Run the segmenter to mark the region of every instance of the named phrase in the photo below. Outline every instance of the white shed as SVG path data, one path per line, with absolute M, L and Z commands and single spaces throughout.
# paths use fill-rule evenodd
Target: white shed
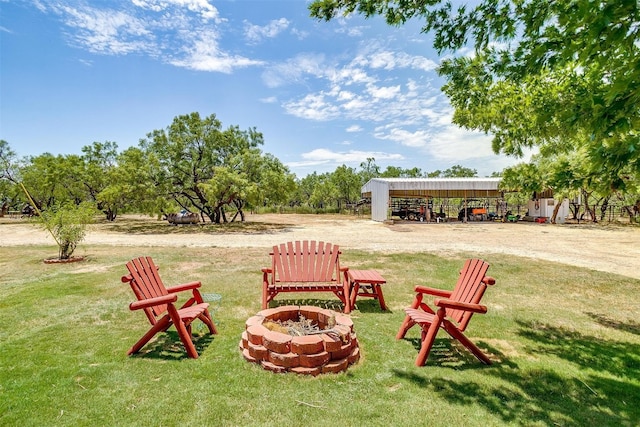
M 367 182 L 361 189 L 362 196 L 371 199 L 372 221 L 386 221 L 391 197 L 427 197 L 450 198 L 493 198 L 502 197 L 502 193 L 498 188 L 501 178 L 374 178 Z
M 569 199 L 565 199 L 561 202 L 559 207 L 557 207 L 558 201 L 551 197 L 547 197 L 543 198 L 530 200 L 528 203 L 528 210 L 527 212 L 529 217 L 547 219 L 551 218 L 556 207 L 558 208 L 556 219 L 556 223 L 564 223 L 566 217 L 570 215 Z

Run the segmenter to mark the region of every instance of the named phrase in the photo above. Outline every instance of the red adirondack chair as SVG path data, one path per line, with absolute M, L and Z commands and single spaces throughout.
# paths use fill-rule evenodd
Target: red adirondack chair
M 339 257 L 341 253 L 338 246 L 330 243 L 311 241 L 295 241 L 274 246 L 271 255 L 273 265 L 269 268 L 262 268 L 263 282 L 262 309 L 266 309 L 269 302 L 282 292 L 332 292 L 343 302 L 345 314 L 350 312 L 349 284 L 345 274 L 349 269 L 340 266 Z
M 136 353 L 152 338 L 158 333 L 166 331 L 171 325 L 175 326 L 189 357 L 198 358 L 198 354 L 191 338 L 191 324 L 196 319 L 200 319 L 208 328 L 211 334 L 218 334 L 208 309 L 209 304 L 204 302 L 198 289 L 202 283 L 198 281 L 186 283 L 167 288 L 164 285 L 158 273 L 158 268 L 150 257 L 139 257 L 128 262 L 126 266 L 130 274 L 121 278 L 123 283 L 129 283 L 138 301 L 131 303 L 129 307 L 131 311 L 142 309 L 145 313 L 152 326 L 146 334 L 128 351 L 128 355 Z M 191 296 L 179 309 L 174 305 L 178 298 L 178 292 L 191 291 Z
M 471 318 L 474 313 L 486 313 L 487 307 L 479 304 L 487 286 L 495 284 L 495 279 L 485 275 L 490 265 L 480 259 L 471 259 L 466 261 L 453 291 L 448 291 L 422 286 L 416 286 L 415 290 L 416 294 L 414 301 L 410 308 L 405 309 L 406 317 L 397 334 L 396 339 L 402 339 L 410 328 L 417 324 L 422 330 L 421 337 L 422 341 L 421 348 L 415 363 L 417 367 L 425 364 L 437 334 L 440 328 L 444 329 L 450 336 L 456 339 L 472 352 L 476 358 L 486 364 L 491 364 L 490 359 L 473 343 L 463 334 Z M 437 309 L 433 309 L 422 300 L 426 294 L 442 298 L 436 298 L 433 304 Z

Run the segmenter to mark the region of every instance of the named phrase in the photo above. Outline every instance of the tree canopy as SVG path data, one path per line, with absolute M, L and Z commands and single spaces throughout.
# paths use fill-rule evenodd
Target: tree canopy
M 156 130 L 150 133 L 141 142 L 141 147 L 156 166 L 150 173 L 158 201 L 169 199 L 182 209 L 201 213 L 216 223 L 227 222 L 224 209 L 226 205 L 233 205 L 244 220 L 242 208 L 247 201 L 258 203 L 268 198 L 277 199 L 277 191 L 286 189 L 294 181 L 287 168 L 272 156 L 264 156 L 257 146 L 263 145 L 263 136 L 255 129 L 241 130 L 235 125 L 222 130 L 222 124 L 214 114 L 203 118 L 196 112 L 175 117 L 172 124 L 165 130 Z M 280 187 L 266 187 L 280 182 Z M 160 206 L 161 211 L 172 206 Z

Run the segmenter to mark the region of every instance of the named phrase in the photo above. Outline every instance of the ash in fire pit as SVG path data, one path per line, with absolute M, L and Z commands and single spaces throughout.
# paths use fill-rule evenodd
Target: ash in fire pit
M 316 375 L 323 373 L 344 371 L 352 364 L 359 360 L 360 352 L 352 321 L 349 317 L 333 311 L 311 306 L 285 306 L 261 311 L 247 320 L 240 344 L 240 349 L 246 360 L 261 364 L 263 368 L 275 372 L 293 372 L 301 374 Z

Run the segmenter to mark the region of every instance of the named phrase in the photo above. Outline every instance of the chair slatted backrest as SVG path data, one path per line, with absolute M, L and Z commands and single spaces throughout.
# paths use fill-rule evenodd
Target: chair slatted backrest
M 468 259 L 465 263 L 452 294 L 450 299 L 455 301 L 475 304 L 479 303 L 487 287 L 483 280 L 489 267 L 489 264 L 479 259 Z M 458 324 L 457 328 L 461 331 L 465 330 L 474 312 L 452 309 L 447 309 L 446 314 Z
M 273 266 L 272 284 L 276 282 L 334 282 L 339 280 L 339 246 L 330 243 L 311 241 L 295 241 L 273 246 L 272 258 Z
M 151 257 L 139 257 L 128 262 L 126 266 L 133 280 L 130 281 L 131 287 L 138 300 L 142 300 L 167 295 L 168 293 L 158 273 L 158 268 L 154 263 Z M 167 304 L 162 304 L 151 307 L 150 309 L 154 316 L 158 316 L 167 310 Z M 148 308 L 145 311 L 149 317 Z

